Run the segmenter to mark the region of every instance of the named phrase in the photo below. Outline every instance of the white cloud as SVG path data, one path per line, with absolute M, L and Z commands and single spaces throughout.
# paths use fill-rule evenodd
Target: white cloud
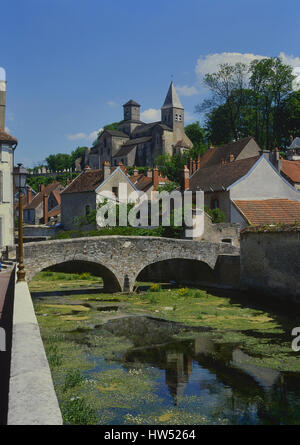
M 197 76 L 201 81 L 205 74 L 210 74 L 217 71 L 220 64 L 225 63 L 234 64 L 238 62 L 244 63 L 248 65 L 255 59 L 261 59 L 266 58 L 269 56 L 260 55 L 256 55 L 252 53 L 225 52 L 221 53 L 210 54 L 205 56 L 201 56 L 197 61 L 195 71 Z M 297 77 L 294 83 L 294 89 L 300 88 L 300 58 L 292 55 L 288 55 L 281 51 L 279 55 L 284 63 L 290 65 L 294 68 L 292 73 L 297 76 Z
M 178 93 L 182 96 L 192 96 L 198 94 L 198 91 L 195 86 L 192 86 L 190 87 L 186 85 L 181 86 L 177 85 L 176 84 L 176 89 Z
M 94 131 L 91 132 L 91 133 L 77 132 L 79 133 L 70 134 L 66 135 L 67 139 L 72 140 L 70 141 L 81 140 L 85 140 L 94 141 L 97 137 L 98 133 L 104 129 L 102 128 L 99 129 Z
M 4 68 L 2 67 L 0 67 L 0 81 L 5 81 L 6 79 L 6 73 Z
M 160 121 L 161 119 L 161 110 L 159 109 L 149 108 L 141 113 L 141 120 L 147 123 L 149 122 L 153 122 Z
M 201 78 L 206 74 L 210 74 L 216 72 L 218 69 L 220 64 L 226 63 L 233 64 L 240 62 L 243 63 L 248 64 L 255 59 L 260 59 L 265 58 L 265 56 L 252 54 L 253 53 L 222 52 L 224 53 L 220 53 L 210 54 L 205 56 L 201 56 L 197 61 L 195 70 L 197 75 Z
M 113 108 L 117 106 L 118 104 L 116 102 L 112 101 L 108 101 L 107 104 L 109 107 Z

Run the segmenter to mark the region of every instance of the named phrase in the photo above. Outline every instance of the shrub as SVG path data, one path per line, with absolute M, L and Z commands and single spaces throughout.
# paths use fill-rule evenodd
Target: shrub
M 155 283 L 150 286 L 150 291 L 153 292 L 157 292 L 161 291 L 161 285 L 159 283 Z
M 65 391 L 69 389 L 82 384 L 85 379 L 84 378 L 81 374 L 79 370 L 74 370 L 76 371 L 69 371 L 66 376 L 65 379 L 64 388 L 63 386 L 63 391 Z
M 189 296 L 191 294 L 191 290 L 188 288 L 180 288 L 178 291 L 179 296 Z
M 91 280 L 92 278 L 91 274 L 89 272 L 85 272 L 81 274 L 80 273 L 79 278 L 81 280 Z
M 96 412 L 93 408 L 89 406 L 85 400 L 77 397 L 63 403 L 62 408 L 62 412 L 64 423 L 74 425 L 88 425 L 97 424 L 98 420 Z

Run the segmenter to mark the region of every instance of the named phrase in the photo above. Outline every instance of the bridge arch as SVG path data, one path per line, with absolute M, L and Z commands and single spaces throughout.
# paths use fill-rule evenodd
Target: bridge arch
M 171 258 L 159 259 L 148 264 L 140 269 L 136 276 L 136 281 L 142 281 L 165 282 L 175 281 L 177 283 L 187 283 L 191 284 L 210 283 L 215 280 L 215 271 L 204 261 L 196 259 L 186 258 Z
M 51 268 L 51 270 L 59 272 L 76 273 L 81 273 L 88 272 L 103 278 L 105 292 L 119 292 L 123 289 L 116 275 L 111 269 L 104 265 L 98 262 L 92 261 L 88 261 L 85 259 L 65 259 L 58 263 L 54 257 L 53 259 L 48 261 L 47 264 L 43 263 L 40 267 L 36 267 L 33 273 L 29 277 L 30 280 L 38 273 L 44 270 Z

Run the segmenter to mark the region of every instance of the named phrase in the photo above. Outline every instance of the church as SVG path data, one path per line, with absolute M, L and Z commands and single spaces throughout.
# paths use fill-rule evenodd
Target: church
M 166 154 L 173 155 L 176 153 L 192 148 L 193 144 L 184 132 L 184 109 L 181 103 L 173 83 L 171 82 L 168 92 L 161 110 L 161 121 L 150 123 L 145 123 L 140 120 L 140 104 L 131 99 L 123 105 L 124 112 L 123 119 L 119 124 L 117 130 L 105 130 L 101 132 L 94 146 L 86 151 L 85 156 L 84 164 L 92 169 L 102 169 L 104 162 L 108 162 L 113 166 L 119 165 L 120 162 L 127 166 L 144 166 L 153 167 L 156 159 L 159 155 Z

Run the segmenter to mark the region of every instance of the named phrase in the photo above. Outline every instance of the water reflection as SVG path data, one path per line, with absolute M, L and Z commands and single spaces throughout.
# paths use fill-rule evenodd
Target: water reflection
M 164 382 L 173 400 L 174 405 L 180 406 L 182 400 L 186 400 L 186 396 L 198 396 L 205 406 L 206 411 L 211 417 L 224 416 L 232 423 L 244 423 L 285 424 L 300 423 L 300 397 L 299 376 L 291 373 L 283 373 L 249 363 L 250 357 L 238 346 L 216 344 L 202 334 L 192 340 L 172 341 L 162 345 L 148 345 L 128 350 L 123 358 L 123 367 L 141 363 L 152 366 L 164 371 Z

